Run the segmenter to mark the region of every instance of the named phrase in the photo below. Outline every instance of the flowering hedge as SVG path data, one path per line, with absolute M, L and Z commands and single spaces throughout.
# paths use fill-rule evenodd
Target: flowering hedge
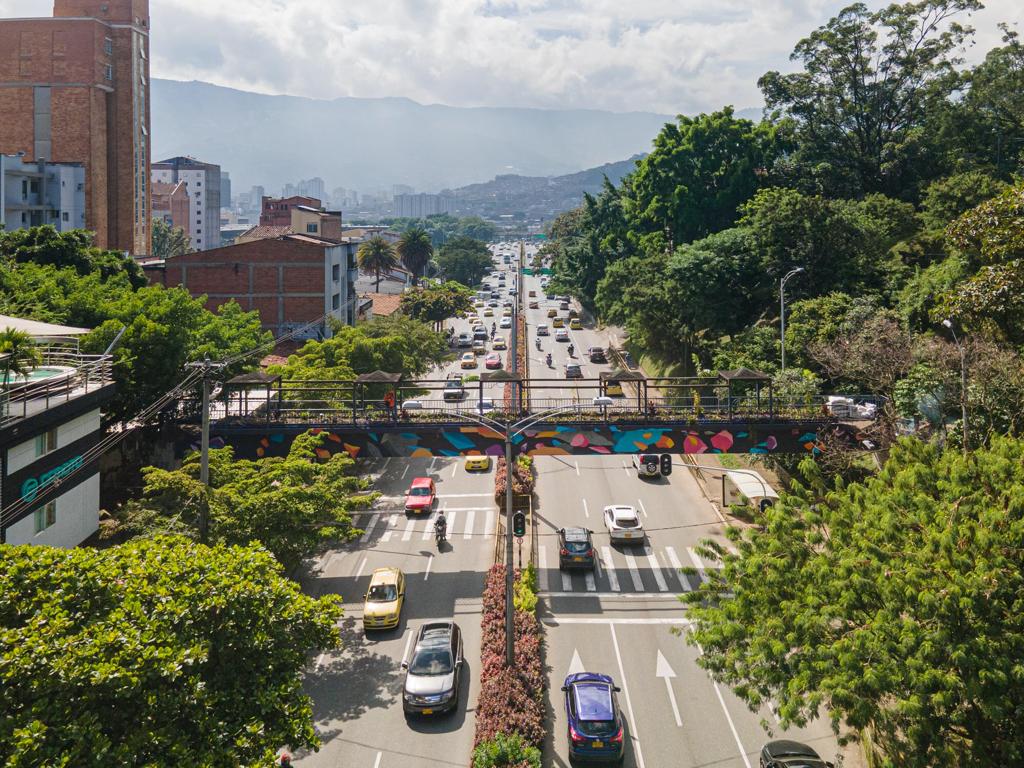
M 514 495 L 531 495 L 534 489 L 534 478 L 532 470 L 532 459 L 527 456 L 514 459 L 514 465 L 512 486 Z M 503 503 L 508 480 L 508 473 L 504 457 L 499 457 L 495 474 L 495 498 L 499 503 Z
M 477 706 L 475 745 L 492 745 L 500 735 L 518 734 L 527 745 L 540 747 L 544 738 L 544 702 L 546 681 L 541 660 L 541 636 L 540 625 L 533 610 L 519 610 L 515 611 L 515 666 L 510 669 L 504 665 L 505 646 L 504 611 L 505 569 L 503 565 L 494 565 L 488 573 L 482 603 L 481 689 Z M 517 574 L 519 582 L 518 591 L 531 589 L 530 575 Z M 491 754 L 494 750 L 484 749 L 481 753 Z

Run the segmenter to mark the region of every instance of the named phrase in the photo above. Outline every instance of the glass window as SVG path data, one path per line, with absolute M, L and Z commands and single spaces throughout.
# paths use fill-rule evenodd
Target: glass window
M 56 500 L 52 500 L 34 512 L 34 530 L 36 534 L 40 533 L 55 524 L 56 520 Z
M 332 298 L 332 309 L 337 311 L 340 307 L 340 294 L 334 294 Z
M 113 67 L 109 65 L 105 67 L 105 78 L 108 80 L 113 80 Z
M 113 55 L 113 42 L 111 38 L 105 38 L 104 48 L 106 55 Z
M 36 457 L 41 457 L 57 449 L 57 430 L 55 428 L 36 436 L 36 441 L 35 445 L 36 451 Z
M 340 277 L 340 266 L 336 264 L 332 266 L 332 280 L 335 282 L 339 281 Z

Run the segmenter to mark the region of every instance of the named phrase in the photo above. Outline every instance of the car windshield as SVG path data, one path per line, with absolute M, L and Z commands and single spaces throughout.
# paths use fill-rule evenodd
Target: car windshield
M 426 496 L 430 495 L 430 489 L 427 487 L 415 487 L 410 490 L 410 495 L 415 496 Z
M 396 586 L 389 584 L 379 584 L 371 586 L 368 592 L 367 599 L 374 602 L 389 602 L 397 600 L 398 596 Z
M 426 648 L 420 650 L 415 654 L 409 669 L 410 674 L 425 676 L 446 675 L 451 673 L 453 668 L 450 650 L 444 648 Z

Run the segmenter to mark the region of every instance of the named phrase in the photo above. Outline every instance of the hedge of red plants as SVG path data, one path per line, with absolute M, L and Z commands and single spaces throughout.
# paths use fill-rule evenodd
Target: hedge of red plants
M 505 608 L 505 566 L 495 564 L 488 573 L 483 596 L 481 657 L 481 688 L 476 713 L 475 745 L 494 738 L 497 734 L 517 732 L 531 745 L 541 747 L 544 737 L 544 714 L 545 680 L 541 658 L 541 629 L 536 614 L 528 611 L 515 611 L 515 665 L 509 669 L 504 664 L 505 646 L 504 616 Z
M 532 462 L 526 457 L 514 458 L 513 465 L 514 465 L 512 485 L 514 495 L 531 495 L 534 488 L 534 479 L 532 469 Z M 503 503 L 508 481 L 508 473 L 504 457 L 498 457 L 495 475 L 495 498 L 499 505 Z

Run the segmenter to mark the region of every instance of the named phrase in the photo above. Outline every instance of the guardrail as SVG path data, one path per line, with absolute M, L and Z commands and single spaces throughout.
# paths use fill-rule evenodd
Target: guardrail
M 35 368 L 58 368 L 62 370 L 44 379 L 9 384 L 0 389 L 0 425 L 25 418 L 33 412 L 46 410 L 55 405 L 75 398 L 113 383 L 112 358 L 108 355 L 82 355 L 63 347 L 42 348 L 42 363 Z

